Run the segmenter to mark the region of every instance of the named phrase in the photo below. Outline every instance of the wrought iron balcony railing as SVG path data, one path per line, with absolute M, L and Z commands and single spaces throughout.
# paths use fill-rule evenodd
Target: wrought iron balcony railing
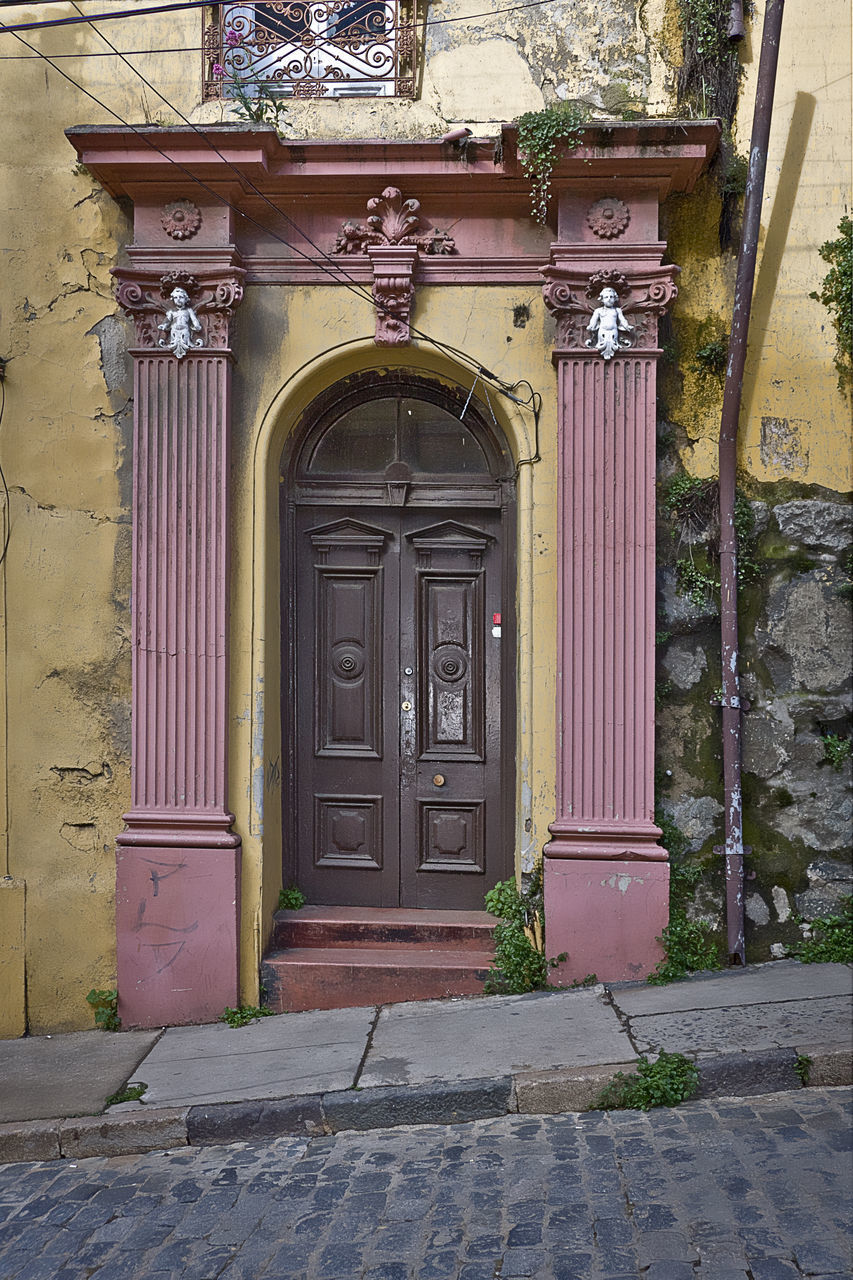
M 417 75 L 417 0 L 270 0 L 264 3 L 227 3 L 210 7 L 204 34 L 204 76 L 205 98 L 232 98 L 238 84 L 250 98 L 261 84 L 267 92 L 284 97 L 414 97 Z

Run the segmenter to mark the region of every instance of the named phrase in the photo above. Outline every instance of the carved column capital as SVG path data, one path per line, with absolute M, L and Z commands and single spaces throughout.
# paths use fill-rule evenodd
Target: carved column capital
M 380 346 L 408 345 L 410 339 L 410 318 L 415 292 L 412 279 L 419 251 L 416 245 L 371 245 L 366 248 L 372 265 L 374 280 L 372 292 L 377 309 L 376 316 L 375 343 Z
M 135 322 L 138 348 L 170 351 L 179 359 L 190 347 L 220 351 L 229 349 L 231 320 L 242 298 L 245 270 L 232 264 L 223 270 L 192 273 L 178 268 L 155 277 L 151 272 L 137 269 L 115 268 L 113 273 L 117 280 L 116 295 L 119 304 Z M 181 289 L 187 300 L 180 310 L 189 313 L 176 323 L 174 294 Z
M 646 353 L 657 353 L 657 321 L 677 296 L 676 278 L 681 268 L 660 262 L 664 245 L 638 246 L 632 249 L 623 247 L 609 254 L 607 245 L 595 251 L 589 246 L 553 244 L 550 264 L 542 269 L 544 302 L 558 324 L 554 358 L 572 355 L 586 355 L 595 342 L 590 336 L 589 327 L 604 289 L 612 289 L 632 335 L 615 350 L 627 347 Z M 609 359 L 599 343 L 598 350 Z

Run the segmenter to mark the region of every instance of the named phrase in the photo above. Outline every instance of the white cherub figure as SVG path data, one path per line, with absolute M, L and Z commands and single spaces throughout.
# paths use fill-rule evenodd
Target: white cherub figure
M 630 347 L 631 343 L 620 339 L 620 334 L 632 331 L 633 327 L 626 319 L 618 304 L 618 296 L 614 288 L 604 287 L 599 296 L 600 305 L 593 313 L 587 328 L 592 336 L 586 340 L 586 347 L 594 346 L 607 361 L 619 350 Z
M 159 331 L 169 331 L 169 339 L 160 339 L 159 346 L 173 352 L 178 359 L 182 358 L 190 348 L 203 346 L 203 338 L 193 338 L 193 333 L 201 333 L 202 327 L 190 303 L 189 295 L 182 287 L 175 287 L 170 296 L 175 308 L 166 312 L 166 321 L 158 326 Z

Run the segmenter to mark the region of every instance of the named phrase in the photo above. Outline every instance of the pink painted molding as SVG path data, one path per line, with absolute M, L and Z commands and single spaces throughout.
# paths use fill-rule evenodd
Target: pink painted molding
M 661 266 L 664 244 L 622 244 L 613 241 L 595 246 L 555 243 L 545 275 L 544 301 L 556 319 L 557 342 L 553 357 L 558 375 L 558 526 L 559 530 L 557 811 L 546 850 L 547 859 L 666 859 L 653 818 L 654 720 L 654 628 L 655 454 L 657 318 L 676 295 L 674 266 Z M 587 326 L 602 287 L 614 287 L 629 324 L 632 347 L 607 360 L 587 346 Z
M 221 261 L 219 270 L 200 279 L 178 266 L 155 281 L 137 270 L 116 269 L 118 299 L 135 321 L 138 345 L 134 349 L 134 428 L 132 649 L 132 805 L 118 838 L 117 959 L 121 1015 L 126 1025 L 142 1026 L 204 1020 L 238 999 L 239 842 L 227 804 L 228 584 L 230 367 L 229 334 L 231 319 L 242 294 L 242 269 Z M 185 289 L 202 328 L 201 347 L 191 347 L 181 359 L 158 345 L 169 295 L 176 285 Z
M 281 141 L 270 126 L 248 125 L 206 125 L 197 132 L 188 128 L 79 127 L 67 132 L 79 158 L 111 194 L 134 200 L 134 264 L 157 278 L 174 261 L 175 243 L 164 227 L 164 210 L 174 202 L 192 202 L 200 212 L 199 229 L 180 246 L 184 269 L 197 273 L 227 247 L 239 253 L 248 283 L 323 284 L 373 281 L 365 237 L 357 235 L 349 247 L 357 252 L 332 253 L 343 224 L 381 190 L 414 191 L 430 218 L 425 228 L 452 226 L 456 253 L 421 253 L 413 275 L 414 284 L 533 283 L 555 234 L 530 220 L 530 184 L 518 159 L 516 126 L 504 125 L 500 139 L 468 139 L 463 163 L 457 149 L 440 141 Z M 717 147 L 721 129 L 717 121 L 642 121 L 589 126 L 582 147 L 559 160 L 552 179 L 552 219 L 559 242 L 588 242 L 607 250 L 586 219 L 592 205 L 616 197 L 630 205 L 630 229 L 615 244 L 636 233 L 647 242 L 656 238 L 645 225 L 663 197 L 691 189 Z M 564 195 L 581 190 L 585 194 L 571 227 L 563 213 Z M 632 187 L 638 184 L 654 197 L 654 208 L 632 200 Z M 217 191 L 248 217 L 240 218 L 216 200 Z M 285 219 L 277 219 L 261 196 L 283 212 Z M 196 189 L 187 169 L 207 186 Z

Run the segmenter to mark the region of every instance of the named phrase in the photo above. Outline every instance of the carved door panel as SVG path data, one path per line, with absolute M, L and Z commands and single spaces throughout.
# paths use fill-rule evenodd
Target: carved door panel
M 485 889 L 495 883 L 503 865 L 501 794 L 501 626 L 493 626 L 493 616 L 502 614 L 498 513 L 467 513 L 466 521 L 429 519 L 433 513 L 408 512 L 401 544 L 401 661 L 406 699 L 413 709 L 402 721 L 400 807 L 402 900 L 405 905 L 481 909 Z
M 298 882 L 312 903 L 480 909 L 484 891 L 507 873 L 507 806 L 501 780 L 501 628 L 492 621 L 501 611 L 500 511 L 476 511 L 458 519 L 435 519 L 449 512 L 366 507 L 342 519 L 341 508 L 312 506 L 298 510 L 295 532 L 297 541 L 295 666 L 296 736 L 294 759 Z
M 311 507 L 300 511 L 297 522 L 298 559 L 296 581 L 296 735 L 294 755 L 298 883 L 312 903 L 387 906 L 399 904 L 398 819 L 397 700 L 383 684 L 396 668 L 399 627 L 399 519 L 385 520 L 383 510 L 369 511 L 370 522 L 341 518 L 340 509 Z

